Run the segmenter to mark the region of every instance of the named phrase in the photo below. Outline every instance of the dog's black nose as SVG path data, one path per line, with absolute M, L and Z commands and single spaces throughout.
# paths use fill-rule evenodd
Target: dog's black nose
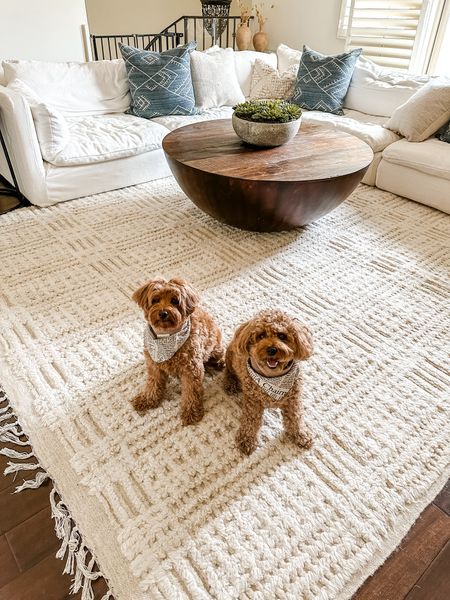
M 160 320 L 165 320 L 167 319 L 169 315 L 168 312 L 163 310 L 159 312 L 159 317 L 162 319 Z
M 267 348 L 267 354 L 270 356 L 274 356 L 277 352 L 277 348 L 272 346 Z

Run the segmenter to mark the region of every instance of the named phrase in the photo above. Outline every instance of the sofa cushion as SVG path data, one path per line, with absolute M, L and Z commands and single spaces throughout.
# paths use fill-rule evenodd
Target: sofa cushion
M 432 135 L 450 119 L 450 79 L 443 78 L 430 81 L 409 98 L 409 100 L 397 108 L 384 126 L 398 133 L 411 142 L 419 142 L 423 141 Z
M 417 171 L 445 179 L 450 180 L 450 145 L 443 142 L 435 138 L 431 138 L 420 143 L 409 142 L 403 139 L 387 147 L 383 153 L 383 160 L 389 163 L 409 167 Z
M 223 49 L 216 46 L 204 52 L 193 51 L 191 54 L 191 70 L 196 106 L 201 109 L 206 109 L 224 106 L 232 106 L 246 100 L 238 82 L 235 67 L 234 50 L 231 48 Z
M 45 104 L 49 105 L 66 116 L 81 116 L 124 112 L 130 106 L 130 98 L 128 82 L 124 62 L 120 60 L 94 61 L 88 63 L 24 61 L 4 61 L 3 65 L 6 83 L 18 78 L 31 88 L 42 100 Z
M 171 131 L 185 125 L 208 120 L 219 119 L 231 119 L 233 111 L 233 107 L 222 107 L 220 108 L 214 108 L 201 111 L 196 115 L 192 116 L 181 116 L 173 115 L 154 118 L 152 121 L 163 126 Z
M 277 48 L 276 52 L 278 61 L 278 70 L 281 72 L 294 68 L 297 72 L 298 70 L 302 54 L 302 51 L 291 48 L 284 44 L 280 44 Z
M 305 122 L 309 122 L 320 123 L 333 128 L 352 134 L 368 144 L 374 153 L 381 151 L 389 145 L 401 138 L 393 132 L 388 130 L 383 127 L 384 117 L 369 116 L 357 111 L 350 111 L 346 110 L 344 116 L 335 115 L 318 111 L 304 111 L 302 117 Z
M 339 114 L 343 114 L 342 109 L 343 103 L 361 48 L 349 52 L 335 55 L 324 55 L 311 49 L 305 45 L 303 50 L 292 100 L 303 108 L 310 110 L 316 110 Z
M 277 55 L 271 52 L 267 53 L 247 50 L 249 51 L 237 51 L 234 53 L 236 73 L 241 89 L 245 97 L 248 98 L 250 94 L 252 71 L 254 63 L 257 59 L 261 60 L 275 68 L 277 67 Z
M 421 76 L 407 73 L 397 72 L 382 68 L 363 56 L 359 56 L 347 93 L 344 100 L 344 107 L 372 115 L 390 117 L 397 107 L 405 102 L 419 89 L 429 81 L 430 77 L 425 75 Z
M 190 64 L 190 53 L 196 48 L 196 42 L 191 43 L 159 53 L 150 51 L 141 50 L 119 43 L 119 47 L 125 62 L 132 101 L 127 113 L 140 117 L 149 119 L 154 117 L 173 114 L 184 115 L 196 114 L 195 100 L 192 82 Z
M 70 140 L 70 132 L 66 121 L 64 117 L 60 112 L 45 104 L 32 89 L 19 79 L 14 79 L 7 84 L 8 89 L 18 93 L 24 97 L 30 107 L 42 156 L 47 161 L 52 161 L 56 156 L 60 152 L 66 147 Z
M 293 67 L 282 72 L 263 61 L 256 60 L 253 67 L 251 83 L 250 99 L 287 99 L 291 97 L 293 93 L 297 70 Z
M 128 157 L 161 148 L 163 138 L 168 133 L 167 129 L 158 123 L 130 115 L 118 113 L 109 115 L 78 117 L 66 118 L 70 133 L 70 143 L 50 162 L 54 165 L 61 166 L 69 166 L 95 163 Z

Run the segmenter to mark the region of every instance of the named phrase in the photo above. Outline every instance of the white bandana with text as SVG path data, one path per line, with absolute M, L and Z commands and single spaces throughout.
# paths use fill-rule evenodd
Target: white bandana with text
M 259 374 L 251 367 L 250 362 L 247 362 L 247 368 L 250 376 L 257 385 L 274 400 L 279 401 L 291 390 L 297 377 L 298 371 L 298 366 L 294 363 L 290 370 L 285 374 L 278 377 L 266 377 Z
M 166 361 L 173 357 L 175 353 L 179 350 L 189 337 L 191 332 L 191 323 L 189 318 L 188 318 L 180 331 L 173 334 L 156 336 L 147 322 L 144 329 L 144 345 L 153 360 L 157 363 L 161 363 Z

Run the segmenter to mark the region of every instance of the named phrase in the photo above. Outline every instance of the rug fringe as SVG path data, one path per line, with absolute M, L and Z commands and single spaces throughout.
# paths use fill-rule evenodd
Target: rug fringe
M 9 419 L 13 416 L 13 414 L 9 412 L 10 413 L 0 413 L 0 423 Z
M 21 492 L 26 489 L 36 489 L 40 487 L 49 477 L 47 473 L 43 471 L 39 471 L 34 479 L 24 480 L 23 484 L 17 487 L 14 492 L 16 494 Z
M 23 433 L 18 424 L 17 421 L 11 423 L 7 423 L 0 425 L 0 441 L 16 444 L 20 446 L 24 446 L 28 445 L 28 441 L 24 441 L 19 438 L 23 435 Z
M 56 535 L 61 542 L 61 548 L 56 552 L 56 557 L 63 560 L 67 552 L 66 563 L 63 572 L 75 576 L 70 591 L 73 594 L 81 590 L 81 600 L 94 600 L 95 598 L 92 586 L 93 581 L 103 576 L 99 570 L 95 570 L 95 561 L 72 519 L 68 510 L 60 498 L 57 502 L 56 496 L 58 494 L 54 486 L 50 493 L 50 503 L 55 526 Z M 0 388 L 0 441 L 21 446 L 28 446 L 30 441 L 19 438 L 26 437 L 15 416 L 4 391 Z M 42 470 L 37 473 L 34 479 L 24 480 L 23 484 L 17 486 L 14 493 L 18 493 L 26 489 L 37 489 L 49 478 L 48 474 Z M 4 471 L 4 475 L 26 471 L 31 471 L 42 468 L 39 462 L 34 463 L 14 462 L 9 461 Z M 0 454 L 16 460 L 23 460 L 31 458 L 36 458 L 33 452 L 22 452 L 8 448 L 1 448 Z M 112 592 L 108 591 L 101 600 L 113 600 Z
M 8 462 L 6 467 L 4 471 L 4 475 L 15 473 L 17 474 L 20 471 L 32 471 L 42 467 L 39 463 L 20 463 Z
M 81 590 L 81 600 L 94 600 L 94 595 L 91 583 L 103 575 L 99 570 L 94 570 L 95 566 L 95 561 L 94 557 L 88 558 L 90 552 L 82 536 L 73 521 L 68 510 L 61 499 L 57 500 L 58 493 L 54 488 L 50 494 L 50 503 L 52 511 L 52 517 L 55 522 L 55 531 L 57 536 L 61 541 L 61 545 L 56 555 L 57 558 L 63 559 L 67 553 L 66 563 L 63 572 L 69 574 L 74 575 L 74 580 L 71 587 L 71 593 L 74 594 Z M 107 600 L 112 598 L 112 594 L 109 590 L 103 597 L 102 600 Z
M 0 454 L 1 454 L 10 458 L 25 459 L 26 459 L 34 457 L 34 453 L 32 452 L 26 453 L 28 452 L 19 452 L 15 450 L 8 448 L 3 448 L 1 449 L 0 450 Z
M 14 414 L 6 396 L 2 393 L 0 397 L 0 401 L 3 405 L 0 409 L 0 442 L 5 442 L 20 446 L 25 446 L 29 445 L 28 440 L 22 440 L 21 437 L 26 437 Z M 3 475 L 16 474 L 21 471 L 31 471 L 42 468 L 39 462 L 33 463 L 13 462 L 9 461 Z M 22 484 L 17 486 L 14 493 L 17 493 L 26 489 L 35 489 L 41 486 L 43 482 L 47 480 L 49 476 L 43 471 L 39 471 L 33 479 L 24 480 Z M 24 460 L 35 457 L 33 452 L 21 452 L 8 448 L 4 448 L 0 450 L 0 454 L 16 460 Z

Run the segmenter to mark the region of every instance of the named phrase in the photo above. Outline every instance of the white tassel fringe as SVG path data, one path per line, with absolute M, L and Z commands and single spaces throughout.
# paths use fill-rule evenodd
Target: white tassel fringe
M 0 449 L 0 454 L 1 454 L 10 458 L 25 459 L 26 459 L 30 458 L 34 456 L 34 452 L 25 453 L 27 452 L 19 452 L 15 450 L 7 448 L 2 448 L 4 449 Z
M 92 589 L 92 582 L 103 575 L 99 570 L 95 570 L 95 560 L 92 556 L 88 561 L 89 550 L 84 542 L 83 538 L 71 518 L 68 510 L 61 500 L 57 501 L 56 497 L 57 493 L 54 487 L 50 493 L 50 503 L 55 524 L 55 531 L 58 538 L 61 542 L 61 546 L 55 556 L 63 561 L 67 552 L 66 563 L 63 572 L 75 576 L 71 588 L 71 593 L 76 593 L 81 590 L 81 600 L 94 600 L 94 593 Z M 0 386 L 0 404 L 7 403 L 0 407 L 0 442 L 12 443 L 18 446 L 29 446 L 28 440 L 23 441 L 19 438 L 25 437 L 4 393 Z M 39 471 L 34 479 L 26 480 L 16 488 L 14 494 L 26 489 L 35 489 L 41 486 L 49 477 L 45 471 Z M 33 463 L 9 462 L 4 472 L 5 475 L 22 471 L 31 471 L 42 468 L 39 462 Z M 8 448 L 0 449 L 0 454 L 16 460 L 24 460 L 34 457 L 34 452 L 21 452 Z M 114 598 L 109 590 L 100 600 L 111 600 Z M 13 418 L 14 422 L 6 422 Z

